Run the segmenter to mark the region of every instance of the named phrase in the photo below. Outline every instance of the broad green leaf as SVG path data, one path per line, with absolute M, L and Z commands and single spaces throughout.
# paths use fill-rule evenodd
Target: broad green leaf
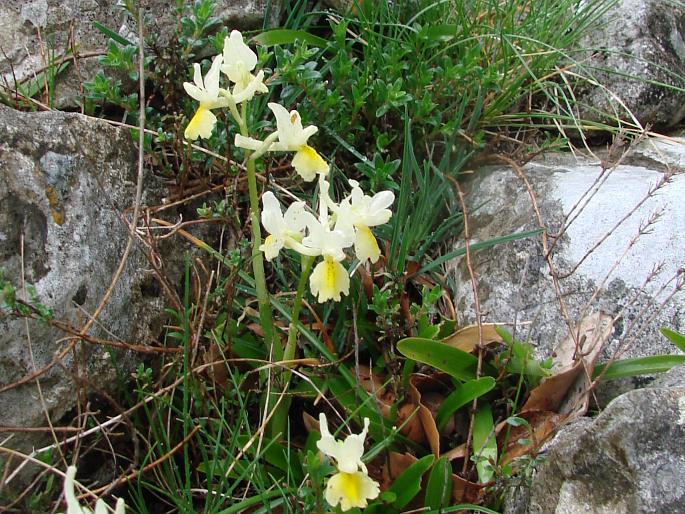
M 269 46 L 289 44 L 293 43 L 297 40 L 303 41 L 312 46 L 323 48 L 327 46 L 327 41 L 322 38 L 301 30 L 281 29 L 275 29 L 263 32 L 252 38 L 257 43 L 264 46 Z
M 425 497 L 424 506 L 433 509 L 438 509 L 449 504 L 452 492 L 452 470 L 449 462 L 446 457 L 441 457 L 434 465 L 427 482 Z
M 103 25 L 96 21 L 93 24 L 95 28 L 101 32 L 106 36 L 111 39 L 123 46 L 136 46 L 136 45 L 116 32 Z
M 685 334 L 680 333 L 668 328 L 664 327 L 660 329 L 662 334 L 666 337 L 679 349 L 685 353 Z
M 602 378 L 606 380 L 649 374 L 665 372 L 678 365 L 685 364 L 685 355 L 661 355 L 659 356 L 653 356 L 615 361 L 608 369 Z M 607 365 L 604 364 L 595 366 L 593 377 L 599 376 Z
M 498 453 L 493 420 L 491 408 L 489 404 L 485 403 L 480 405 L 474 416 L 472 444 L 474 457 L 476 461 L 476 467 L 480 483 L 488 483 L 494 477 L 494 470 L 490 461 L 496 462 Z
M 408 358 L 434 367 L 449 374 L 457 380 L 464 381 L 475 379 L 476 370 L 478 359 L 473 355 L 451 347 L 441 342 L 430 339 L 411 337 L 400 340 L 397 344 L 398 351 Z
M 388 490 L 396 494 L 396 499 L 393 504 L 394 508 L 401 509 L 404 507 L 418 494 L 421 489 L 421 480 L 423 475 L 431 466 L 435 457 L 431 454 L 420 459 L 407 468 L 393 483 Z
M 453 413 L 463 406 L 493 389 L 496 383 L 495 379 L 491 377 L 482 377 L 475 380 L 471 380 L 457 386 L 455 390 L 443 401 L 437 413 L 436 420 L 438 430 L 442 430 Z

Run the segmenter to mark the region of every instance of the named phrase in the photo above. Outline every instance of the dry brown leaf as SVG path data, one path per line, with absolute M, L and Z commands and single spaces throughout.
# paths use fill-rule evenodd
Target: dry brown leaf
M 418 415 L 418 406 L 411 402 L 405 402 L 398 408 L 396 424 L 402 427 L 400 431 L 404 436 L 416 443 L 422 445 L 426 440 L 425 433 L 420 419 Z
M 443 339 L 443 342 L 453 347 L 468 353 L 472 352 L 480 342 L 479 329 L 477 324 L 470 325 L 459 330 Z M 499 343 L 504 342 L 494 328 L 499 325 L 492 323 L 484 323 L 482 326 L 483 344 Z
M 415 405 L 419 407 L 418 414 L 425 437 L 428 442 L 432 452 L 436 458 L 440 456 L 440 435 L 435 420 L 435 416 L 441 402 L 440 400 L 431 399 L 429 403 L 434 409 L 430 408 L 421 396 L 435 393 L 443 396 L 446 386 L 445 382 L 439 378 L 442 375 L 431 376 L 419 374 L 413 374 L 409 381 L 409 396 Z
M 574 341 L 569 335 L 557 349 L 553 367 L 554 375 L 545 379 L 533 390 L 520 412 L 535 411 L 549 411 L 558 412 L 569 391 L 573 389 L 575 401 L 573 408 L 569 407 L 565 412 L 573 412 L 576 417 L 585 413 L 587 406 L 587 398 L 582 402 L 582 396 L 586 397 L 589 385 L 588 378 L 591 374 L 594 363 L 612 330 L 611 316 L 601 313 L 595 313 L 583 319 L 578 327 L 578 339 L 581 344 L 577 353 Z M 582 377 L 578 386 L 573 386 L 580 374 Z
M 510 428 L 507 442 L 507 446 L 500 461 L 501 465 L 516 458 L 539 449 L 542 445 L 566 420 L 566 415 L 548 411 L 529 411 L 516 416 L 526 420 L 530 424 L 527 426 L 518 426 Z M 495 430 L 498 438 L 498 446 L 501 450 L 504 444 L 504 438 L 507 433 L 506 429 L 509 425 L 503 421 L 497 425 Z M 522 439 L 530 440 L 530 444 L 522 444 L 518 441 Z

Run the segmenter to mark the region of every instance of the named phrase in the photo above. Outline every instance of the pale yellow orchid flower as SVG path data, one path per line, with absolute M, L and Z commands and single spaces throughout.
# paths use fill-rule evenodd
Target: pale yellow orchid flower
M 361 459 L 364 452 L 364 440 L 368 431 L 369 419 L 364 418 L 364 428 L 360 434 L 351 434 L 343 441 L 336 440 L 329 431 L 326 417 L 324 413 L 320 413 L 319 419 L 321 438 L 317 443 L 319 450 L 334 460 L 338 472 L 329 479 L 326 487 L 325 496 L 326 501 L 333 507 L 340 505 L 342 512 L 355 508 L 364 508 L 368 505 L 368 501 L 377 498 L 380 491 L 379 484 L 368 476 L 367 468 Z
M 276 119 L 277 131 L 262 141 L 236 134 L 235 139 L 235 146 L 255 151 L 252 158 L 256 158 L 268 151 L 289 151 L 296 152 L 291 163 L 298 174 L 306 181 L 313 181 L 317 175 L 327 175 L 330 167 L 317 151 L 308 144 L 308 139 L 319 130 L 313 125 L 303 127 L 300 115 L 296 110 L 289 111 L 279 104 L 273 102 L 268 104 Z
M 351 195 L 341 201 L 339 206 L 332 205 L 332 209 L 336 211 L 337 217 L 336 228 L 343 230 L 353 230 L 355 235 L 354 246 L 357 258 L 362 262 L 368 259 L 374 264 L 380 258 L 380 249 L 376 239 L 369 227 L 376 226 L 387 223 L 393 212 L 388 208 L 394 201 L 394 194 L 390 191 L 382 191 L 377 193 L 372 197 L 364 194 L 357 181 L 351 179 L 349 182 L 352 187 Z
M 229 100 L 221 95 L 219 86 L 220 70 L 222 63 L 222 55 L 217 55 L 214 59 L 210 68 L 203 80 L 199 63 L 194 63 L 194 83 L 184 82 L 183 86 L 188 95 L 200 102 L 198 109 L 186 128 L 184 133 L 185 139 L 194 140 L 198 138 L 209 138 L 216 124 L 217 120 L 216 116 L 211 112 L 212 109 L 229 106 Z
M 231 82 L 235 84 L 231 93 L 236 104 L 248 101 L 253 97 L 255 93 L 268 93 L 268 88 L 263 82 L 264 72 L 260 70 L 255 77 L 250 73 L 256 66 L 258 60 L 256 54 L 244 43 L 242 35 L 239 31 L 233 30 L 228 37 L 224 40 L 222 72 L 226 75 Z

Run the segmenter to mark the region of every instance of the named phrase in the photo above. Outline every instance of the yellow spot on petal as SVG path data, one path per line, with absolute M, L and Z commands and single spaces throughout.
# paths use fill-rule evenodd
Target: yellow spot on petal
M 369 227 L 362 225 L 356 227 L 355 241 L 354 246 L 357 257 L 360 261 L 364 261 L 368 259 L 373 263 L 377 262 L 380 256 L 380 249 L 376 239 Z
M 326 501 L 332 506 L 340 505 L 342 511 L 346 511 L 356 507 L 363 508 L 367 506 L 369 499 L 375 499 L 379 493 L 379 485 L 365 473 L 361 471 L 351 473 L 339 472 L 330 478 L 325 493 Z
M 329 257 L 325 257 L 323 261 L 318 264 L 313 271 L 310 277 L 310 287 L 313 294 L 318 297 L 318 301 L 322 303 L 328 300 L 340 301 L 342 294 L 349 295 L 349 287 L 350 283 L 349 276 L 343 266 Z
M 309 145 L 303 145 L 296 153 L 293 159 L 292 164 L 298 174 L 306 181 L 311 181 L 315 179 L 317 174 L 327 175 L 329 171 L 329 166 L 317 151 Z
M 185 138 L 191 140 L 196 140 L 198 137 L 203 138 L 208 138 L 210 137 L 217 120 L 216 116 L 210 111 L 204 107 L 200 106 L 186 128 L 184 134 Z

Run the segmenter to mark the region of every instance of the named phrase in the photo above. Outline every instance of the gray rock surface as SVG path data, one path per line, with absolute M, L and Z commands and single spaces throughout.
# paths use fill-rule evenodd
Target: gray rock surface
M 22 113 L 0 105 L 0 231 L 0 262 L 5 278 L 20 288 L 22 272 L 26 283 L 35 286 L 39 300 L 54 311 L 55 318 L 81 327 L 101 300 L 120 261 L 129 234 L 121 214 L 132 205 L 135 194 L 137 152 L 128 132 L 116 129 L 102 122 L 77 115 L 54 112 Z M 19 427 L 47 426 L 46 412 L 55 424 L 77 402 L 77 392 L 95 388 L 110 391 L 118 371 L 125 374 L 135 363 L 136 357 L 124 352 L 79 342 L 72 351 L 40 377 L 43 405 L 35 381 L 0 392 L 0 426 Z M 153 286 L 154 278 L 136 245 L 109 302 L 89 334 L 109 340 L 147 344 L 157 339 L 161 330 L 163 300 Z M 0 390 L 46 366 L 73 341 L 66 334 L 38 321 L 26 322 L 0 313 Z M 25 449 L 30 441 L 26 434 L 16 434 L 8 445 Z M 73 377 L 81 378 L 78 386 Z
M 602 360 L 620 352 L 621 357 L 635 357 L 678 352 L 658 330 L 662 325 L 681 331 L 685 330 L 685 299 L 683 291 L 675 292 L 676 287 L 683 285 L 682 269 L 685 264 L 685 219 L 682 215 L 682 200 L 685 196 L 685 174 L 680 173 L 685 146 L 674 147 L 657 141 L 647 141 L 619 167 L 603 173 L 600 166 L 588 159 L 576 158 L 569 154 L 553 154 L 524 166 L 523 171 L 535 193 L 544 223 L 550 234 L 558 234 L 565 218 L 600 175 L 606 179 L 579 214 L 567 227 L 552 250 L 553 262 L 560 276 L 560 288 L 571 319 L 575 322 L 586 313 L 601 310 L 617 318 L 612 338 L 606 343 Z M 568 334 L 543 251 L 541 236 L 534 236 L 475 253 L 473 259 L 484 321 L 517 323 L 517 338 L 532 340 L 540 356 L 547 357 Z M 494 167 L 480 170 L 467 183 L 471 237 L 480 241 L 538 227 L 534 209 L 524 184 L 510 167 Z M 457 287 L 455 305 L 462 324 L 475 323 L 474 300 L 465 259 L 454 265 Z M 639 204 L 652 187 L 664 177 L 666 168 L 672 170 L 671 180 L 650 197 L 617 228 L 616 224 Z M 660 212 L 661 217 L 629 248 L 631 241 L 654 212 Z M 622 392 L 616 389 L 602 403 Z M 630 381 L 623 386 L 631 388 L 635 385 Z M 653 166 L 655 159 L 659 159 L 659 166 Z M 652 274 L 659 265 L 660 273 Z
M 106 51 L 108 38 L 94 27 L 93 22 L 98 22 L 134 41 L 137 30 L 123 9 L 117 6 L 118 0 L 3 0 L 0 5 L 0 84 L 14 90 L 15 84 L 32 77 L 45 67 L 51 54 L 58 59 L 76 49 L 79 55 L 78 68 L 72 65 L 58 77 L 55 95 L 55 105 L 59 108 L 80 105 L 82 83 L 91 79 L 102 66 L 99 62 L 99 56 Z M 280 2 L 273 0 L 219 0 L 215 14 L 229 29 L 252 29 L 262 27 L 265 16 L 269 13 L 273 24 L 280 14 Z M 165 0 L 148 0 L 140 3 L 144 7 L 148 24 L 145 31 L 150 34 L 155 34 L 160 48 L 172 43 L 171 36 L 178 24 L 173 2 Z
M 549 444 L 529 489 L 509 498 L 506 514 L 648 514 L 670 514 L 685 511 L 685 387 L 653 388 L 631 391 L 614 400 L 593 422 L 574 423 L 574 428 L 561 434 Z
M 602 16 L 599 26 L 588 34 L 579 46 L 592 54 L 591 58 L 584 52 L 577 57 L 590 72 L 602 87 L 591 87 L 579 93 L 578 98 L 592 108 L 611 113 L 615 109 L 620 118 L 630 121 L 630 116 L 612 98 L 612 94 L 616 95 L 643 125 L 649 124 L 661 127 L 673 126 L 685 117 L 685 95 L 682 91 L 685 86 L 685 5 L 681 1 L 659 0 L 619 0 Z M 601 119 L 590 108 L 581 114 L 590 119 Z M 654 83 L 662 83 L 680 88 L 680 91 L 659 86 Z M 605 73 L 603 69 L 613 70 L 617 73 Z

